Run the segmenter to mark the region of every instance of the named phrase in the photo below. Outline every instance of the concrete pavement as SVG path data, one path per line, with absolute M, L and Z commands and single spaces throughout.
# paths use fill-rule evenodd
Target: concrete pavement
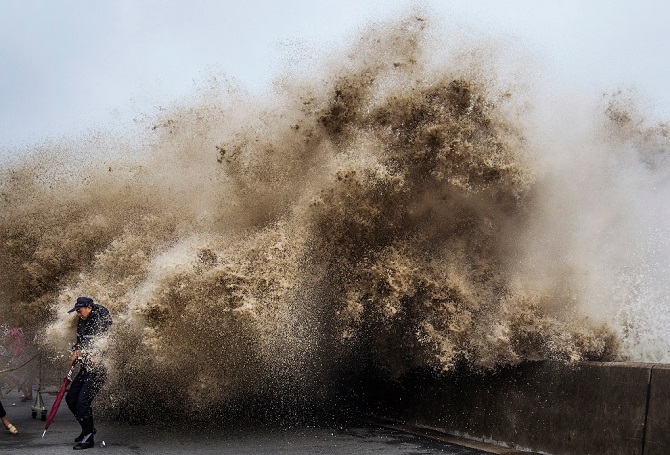
M 179 427 L 163 428 L 152 426 L 140 426 L 108 421 L 97 421 L 96 447 L 83 452 L 92 453 L 122 455 L 223 454 L 245 455 L 276 454 L 364 454 L 407 455 L 411 454 L 478 455 L 491 453 L 447 443 L 419 435 L 377 426 L 275 428 L 227 429 L 190 427 L 187 423 Z M 31 416 L 31 402 L 20 403 L 16 391 L 1 399 L 9 417 L 19 430 L 19 434 L 14 436 L 0 428 L 0 452 L 4 455 L 23 454 L 34 454 L 51 455 L 72 453 L 73 439 L 81 430 L 64 403 L 46 434 L 42 439 L 44 424 L 39 415 L 35 420 Z M 50 409 L 54 395 L 44 395 L 45 406 Z M 99 447 L 104 439 L 106 447 Z

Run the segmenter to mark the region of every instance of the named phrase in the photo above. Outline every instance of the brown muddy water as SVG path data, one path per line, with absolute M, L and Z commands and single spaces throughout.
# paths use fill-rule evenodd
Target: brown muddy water
M 59 372 L 74 337 L 74 322 L 67 312 L 78 295 L 88 295 L 111 310 L 115 321 L 111 335 L 101 343 L 111 376 L 98 402 L 108 415 L 141 420 L 177 413 L 194 416 L 236 409 L 241 417 L 252 408 L 270 416 L 296 416 L 326 407 L 354 410 L 369 378 L 394 380 L 413 370 L 489 369 L 530 359 L 669 361 L 670 313 L 667 299 L 668 125 L 647 123 L 633 96 L 622 92 L 587 101 L 551 96 L 523 51 L 468 32 L 444 32 L 427 18 L 411 15 L 401 20 L 373 25 L 310 68 L 288 65 L 267 94 L 250 93 L 221 77 L 213 77 L 196 95 L 139 119 L 141 133 L 115 134 L 95 133 L 76 139 L 48 141 L 0 169 L 0 320 L 35 336 L 38 347 Z

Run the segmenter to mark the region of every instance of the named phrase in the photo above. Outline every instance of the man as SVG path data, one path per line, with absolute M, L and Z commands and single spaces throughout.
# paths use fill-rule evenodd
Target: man
M 70 361 L 72 366 L 76 361 L 80 361 L 80 370 L 72 382 L 66 397 L 67 405 L 77 419 L 82 428 L 82 432 L 75 440 L 76 444 L 72 449 L 79 450 L 94 447 L 94 435 L 96 431 L 94 425 L 91 403 L 106 379 L 106 370 L 95 350 L 97 341 L 109 331 L 112 321 L 109 311 L 104 306 L 97 304 L 89 297 L 79 297 L 69 313 L 76 312 L 78 316 L 77 333 L 77 338 Z

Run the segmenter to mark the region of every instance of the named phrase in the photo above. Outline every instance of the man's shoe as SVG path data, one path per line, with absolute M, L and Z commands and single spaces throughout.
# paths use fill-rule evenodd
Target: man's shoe
M 76 444 L 73 448 L 75 450 L 79 450 L 88 449 L 94 447 L 94 440 L 93 435 L 94 434 L 90 433 L 83 437 L 81 441 Z
M 89 440 L 89 441 L 84 442 L 80 442 L 74 446 L 73 447 L 74 450 L 80 450 L 92 448 L 94 447 L 94 442 Z
M 81 442 L 86 434 L 83 429 L 82 431 L 74 440 L 74 442 L 78 443 Z M 95 428 L 93 428 L 92 433 L 92 435 L 95 435 L 97 433 L 97 429 Z

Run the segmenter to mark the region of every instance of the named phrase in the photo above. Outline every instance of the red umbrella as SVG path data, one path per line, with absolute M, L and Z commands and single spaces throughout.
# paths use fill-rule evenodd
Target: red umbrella
M 53 404 L 49 415 L 46 421 L 45 428 L 44 432 L 42 437 L 44 437 L 48 428 L 55 417 L 61 402 L 66 391 L 69 385 L 72 381 L 72 375 L 74 368 L 74 362 L 70 368 L 64 380 L 60 390 Z

